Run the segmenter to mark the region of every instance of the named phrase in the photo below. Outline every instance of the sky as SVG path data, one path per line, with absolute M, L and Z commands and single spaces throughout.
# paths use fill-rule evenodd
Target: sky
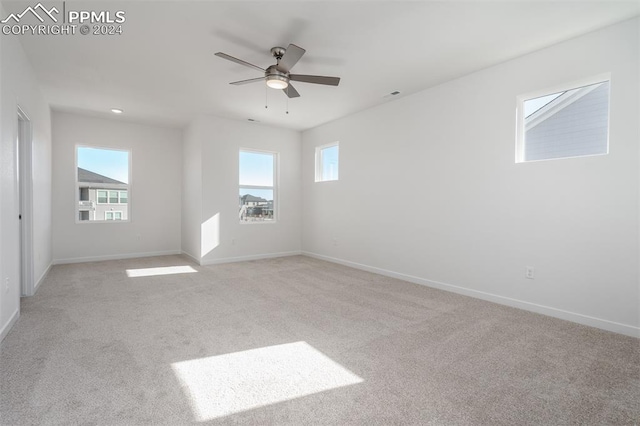
M 77 166 L 79 167 L 125 183 L 129 183 L 129 152 L 127 151 L 104 149 L 84 147 L 78 147 L 77 152 Z
M 322 174 L 323 180 L 338 180 L 338 158 L 339 146 L 332 146 L 322 149 Z
M 524 116 L 527 117 L 541 108 L 565 92 L 559 92 L 552 94 L 524 101 Z
M 274 154 L 244 151 L 240 151 L 239 156 L 239 185 L 265 186 L 273 186 L 274 176 Z M 273 200 L 273 189 L 255 189 L 241 188 L 239 194 L 241 196 L 248 194 L 268 200 Z
M 274 172 L 274 154 L 244 151 L 240 151 L 239 185 L 266 186 L 273 186 Z M 252 191 L 251 195 L 256 195 Z

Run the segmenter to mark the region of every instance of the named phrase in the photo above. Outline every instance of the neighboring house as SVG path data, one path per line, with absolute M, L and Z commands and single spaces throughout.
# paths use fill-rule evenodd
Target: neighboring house
M 273 218 L 273 200 L 267 200 L 263 198 L 254 196 L 250 194 L 247 194 L 240 197 L 240 209 L 239 214 L 240 220 L 247 220 L 250 218 L 259 218 L 268 220 Z
M 128 184 L 78 167 L 78 191 L 79 189 L 78 217 L 80 221 L 128 220 Z
M 247 194 L 241 197 L 241 205 L 245 205 L 249 207 L 262 206 L 267 204 L 268 202 L 266 199 L 248 194 Z
M 608 118 L 609 82 L 603 82 L 566 91 L 559 94 L 542 107 L 525 117 L 525 160 L 530 161 L 551 158 L 571 157 L 606 153 L 608 144 Z

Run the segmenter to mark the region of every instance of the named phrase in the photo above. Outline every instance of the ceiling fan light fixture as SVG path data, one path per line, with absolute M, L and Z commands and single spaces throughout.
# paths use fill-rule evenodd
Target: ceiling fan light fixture
M 271 76 L 267 76 L 266 83 L 268 87 L 275 89 L 284 89 L 288 87 L 288 82 L 286 78 L 286 77 L 281 76 L 277 75 L 269 75 Z

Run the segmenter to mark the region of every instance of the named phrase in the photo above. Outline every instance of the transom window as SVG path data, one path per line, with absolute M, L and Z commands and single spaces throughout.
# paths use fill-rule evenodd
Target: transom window
M 77 146 L 76 151 L 76 192 L 77 196 L 76 205 L 76 217 L 78 222 L 103 221 L 129 221 L 130 213 L 129 199 L 130 189 L 129 181 L 130 169 L 130 151 L 99 148 L 83 146 Z M 113 206 L 117 206 L 117 210 L 113 210 Z
M 529 97 L 519 97 L 518 135 L 516 162 L 521 162 L 608 154 L 609 106 L 609 91 L 610 81 L 597 79 L 593 83 L 577 86 L 571 86 L 563 90 L 544 93 Z
M 241 223 L 254 223 L 274 222 L 276 218 L 276 207 L 277 189 L 276 185 L 277 153 L 246 150 L 240 150 L 239 157 L 239 219 Z

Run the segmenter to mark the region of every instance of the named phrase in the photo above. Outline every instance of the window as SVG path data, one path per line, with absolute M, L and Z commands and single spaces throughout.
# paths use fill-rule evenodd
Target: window
M 106 211 L 105 214 L 105 220 L 113 220 L 117 221 L 122 220 L 123 216 L 122 213 L 124 212 L 120 211 Z
M 128 195 L 127 191 L 115 191 L 101 190 L 97 190 L 97 204 L 127 204 L 128 200 Z
M 519 97 L 518 136 L 516 155 L 516 162 L 522 162 L 608 154 L 609 92 L 609 80 L 597 79 L 587 84 L 552 92 L 540 93 L 536 96 Z
M 273 153 L 244 150 L 240 150 L 239 157 L 239 219 L 241 223 L 258 222 L 256 223 L 274 222 L 276 218 L 276 201 L 277 189 L 275 185 L 276 178 L 277 154 Z
M 338 174 L 339 170 L 339 146 L 338 141 L 334 143 L 316 147 L 315 160 L 315 181 L 317 182 L 338 180 L 339 176 Z
M 108 191 L 104 190 L 98 190 L 97 193 L 97 202 L 101 204 L 105 204 L 108 203 L 108 195 L 107 197 Z
M 130 219 L 129 201 L 130 151 L 78 146 L 76 150 L 76 181 L 78 198 L 76 202 L 76 217 L 78 222 L 113 221 L 125 221 Z M 114 205 L 118 206 L 117 212 L 112 209 Z

